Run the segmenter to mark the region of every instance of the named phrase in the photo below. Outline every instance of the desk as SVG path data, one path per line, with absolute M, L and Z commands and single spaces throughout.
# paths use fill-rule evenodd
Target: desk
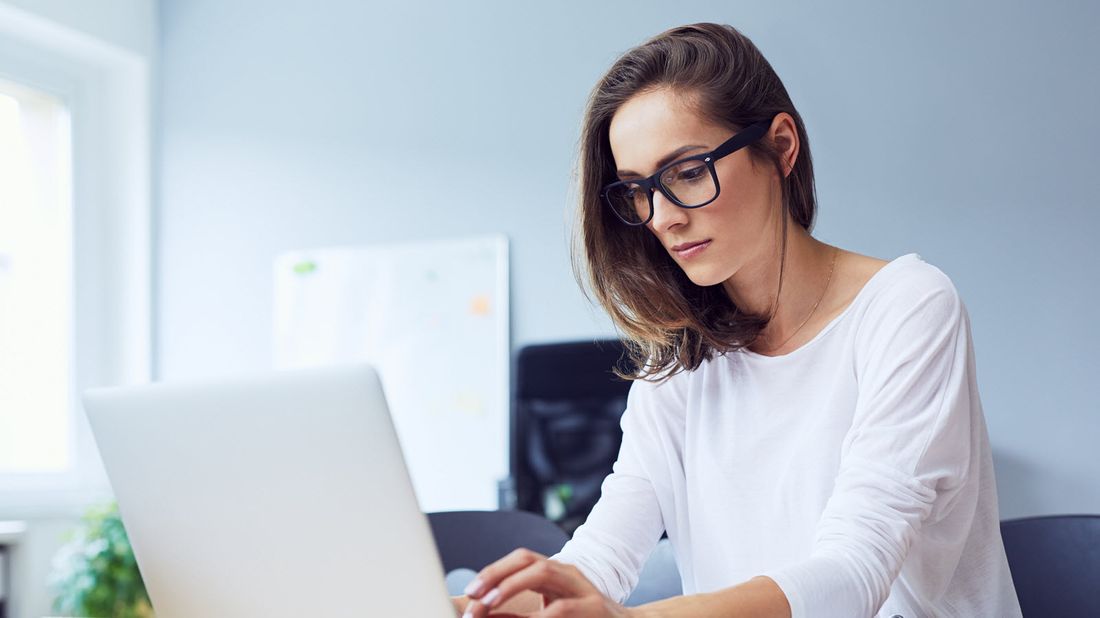
M 8 596 L 10 589 L 9 547 L 17 543 L 25 532 L 27 526 L 22 522 L 0 521 L 0 618 L 7 618 Z

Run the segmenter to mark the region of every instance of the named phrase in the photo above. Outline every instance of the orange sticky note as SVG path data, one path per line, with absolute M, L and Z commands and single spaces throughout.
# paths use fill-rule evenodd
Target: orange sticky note
M 490 298 L 486 295 L 476 295 L 471 301 L 470 308 L 470 312 L 475 315 L 484 316 L 489 315 L 491 308 Z

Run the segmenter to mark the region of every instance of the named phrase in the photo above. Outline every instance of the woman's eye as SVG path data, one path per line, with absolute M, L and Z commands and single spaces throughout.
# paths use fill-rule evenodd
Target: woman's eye
M 703 176 L 705 171 L 705 165 L 698 165 L 685 169 L 678 174 L 678 180 L 691 181 L 697 180 Z

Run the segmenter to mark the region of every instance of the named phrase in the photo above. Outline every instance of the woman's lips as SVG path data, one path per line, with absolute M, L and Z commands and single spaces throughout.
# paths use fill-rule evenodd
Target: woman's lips
M 682 249 L 674 249 L 673 251 L 678 258 L 684 259 L 688 259 L 693 257 L 704 251 L 710 244 L 711 241 L 709 239 L 705 241 L 690 245 Z

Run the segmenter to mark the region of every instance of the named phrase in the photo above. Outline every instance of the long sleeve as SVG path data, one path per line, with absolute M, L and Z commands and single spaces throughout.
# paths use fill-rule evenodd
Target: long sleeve
M 552 559 L 573 564 L 607 597 L 622 603 L 636 585 L 641 570 L 665 528 L 654 483 L 649 472 L 654 469 L 653 457 L 664 449 L 659 442 L 664 434 L 658 427 L 661 402 L 654 391 L 664 387 L 636 380 L 629 391 L 626 411 L 620 419 L 624 437 L 612 472 L 602 483 L 601 496 L 583 525 L 576 530 L 572 539 Z
M 873 616 L 885 602 L 920 529 L 950 516 L 950 529 L 965 532 L 974 518 L 976 483 L 970 483 L 971 469 L 978 468 L 972 433 L 983 428 L 972 369 L 968 320 L 964 307 L 949 279 L 938 270 L 884 290 L 869 307 L 857 333 L 854 361 L 858 392 L 852 424 L 841 445 L 839 474 L 814 533 L 813 549 L 809 558 L 762 573 L 773 579 L 786 594 L 795 618 L 810 616 L 842 617 Z

